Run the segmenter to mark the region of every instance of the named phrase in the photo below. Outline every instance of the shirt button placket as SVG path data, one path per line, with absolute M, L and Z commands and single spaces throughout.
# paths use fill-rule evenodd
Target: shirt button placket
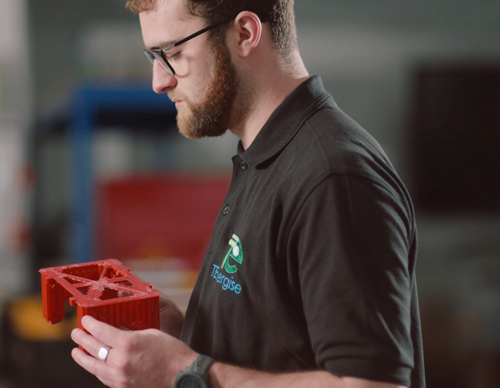
M 243 161 L 240 159 L 239 165 L 241 171 L 245 171 L 248 169 L 248 165 Z M 227 205 L 223 208 L 222 213 L 224 216 L 228 215 L 230 211 L 230 207 L 231 206 Z M 237 161 L 233 161 L 236 163 L 234 165 L 236 169 L 236 167 L 238 162 Z M 238 177 L 239 174 L 235 171 L 236 175 L 234 176 Z

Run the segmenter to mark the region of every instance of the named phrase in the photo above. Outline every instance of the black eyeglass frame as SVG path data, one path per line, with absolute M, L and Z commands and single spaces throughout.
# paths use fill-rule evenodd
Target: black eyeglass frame
M 162 66 L 171 76 L 175 76 L 175 71 L 169 62 L 164 54 L 168 51 L 208 31 L 217 27 L 222 24 L 227 22 L 235 18 L 239 14 L 235 14 L 221 21 L 217 22 L 202 29 L 190 35 L 163 49 L 157 50 L 150 50 L 144 49 L 144 53 L 150 62 L 153 64 L 155 59 L 159 61 Z

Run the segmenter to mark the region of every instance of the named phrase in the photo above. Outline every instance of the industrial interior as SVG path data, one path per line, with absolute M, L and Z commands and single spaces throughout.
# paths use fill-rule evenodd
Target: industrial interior
M 117 258 L 140 278 L 168 295 L 185 310 L 218 212 L 230 183 L 237 138 L 231 132 L 217 139 L 187 140 L 177 132 L 175 107 L 165 95 L 156 95 L 151 88 L 151 66 L 142 53 L 143 45 L 138 18 L 124 8 L 125 0 L 0 0 L 0 388 L 49 387 L 54 388 L 103 387 L 99 381 L 75 364 L 69 353 L 75 345 L 68 336 L 76 321 L 76 309 L 66 304 L 63 322 L 50 326 L 42 316 L 40 269 Z M 379 141 L 410 191 L 416 209 L 419 241 L 417 272 L 428 388 L 500 388 L 500 2 L 488 0 L 377 0 L 295 0 L 295 7 L 300 51 L 310 74 L 319 74 L 340 107 Z

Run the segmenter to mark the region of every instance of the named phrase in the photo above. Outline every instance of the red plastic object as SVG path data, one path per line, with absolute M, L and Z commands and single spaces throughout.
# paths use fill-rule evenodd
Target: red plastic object
M 51 325 L 63 321 L 65 314 L 65 301 L 69 298 L 70 305 L 77 307 L 78 325 L 82 329 L 81 320 L 83 316 L 90 315 L 99 320 L 118 328 L 126 327 L 132 330 L 138 330 L 150 328 L 159 328 L 159 298 L 160 292 L 156 290 L 148 283 L 144 283 L 130 272 L 130 268 L 123 266 L 121 262 L 115 259 L 105 260 L 79 264 L 41 269 L 43 315 Z

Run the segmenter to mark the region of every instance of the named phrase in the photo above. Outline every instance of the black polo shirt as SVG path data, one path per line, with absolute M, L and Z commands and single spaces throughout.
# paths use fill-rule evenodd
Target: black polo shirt
M 333 99 L 324 89 L 320 77 L 312 77 L 299 86 L 276 110 L 247 150 L 240 148 L 233 160 L 234 169 L 231 185 L 218 217 L 186 315 L 181 338 L 196 351 L 227 363 L 274 372 L 325 369 L 334 374 L 402 384 L 416 388 L 424 387 L 421 339 L 415 278 L 416 232 L 413 207 L 407 191 L 381 148 L 369 134 L 338 108 Z

